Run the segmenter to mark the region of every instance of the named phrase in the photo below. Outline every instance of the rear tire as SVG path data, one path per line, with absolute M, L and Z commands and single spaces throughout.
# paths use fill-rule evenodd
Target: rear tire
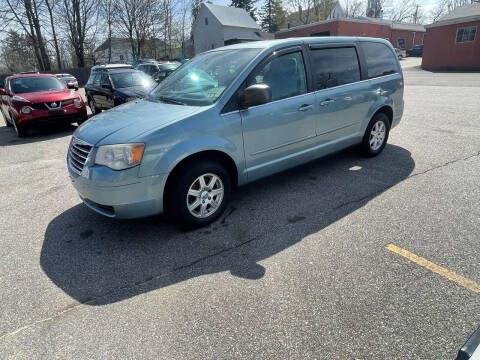
M 172 185 L 166 190 L 167 212 L 174 221 L 182 227 L 188 228 L 206 226 L 218 219 L 229 203 L 232 185 L 230 175 L 222 165 L 214 161 L 204 160 L 183 168 L 179 174 L 172 180 Z
M 389 119 L 387 115 L 383 113 L 377 113 L 371 120 L 368 125 L 365 132 L 361 145 L 361 149 L 364 155 L 368 157 L 372 157 L 377 155 L 381 153 L 386 145 L 388 139 L 390 127 L 390 123 Z

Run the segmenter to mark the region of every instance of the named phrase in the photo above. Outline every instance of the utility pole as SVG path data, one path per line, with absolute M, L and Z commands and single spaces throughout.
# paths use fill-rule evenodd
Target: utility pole
M 418 21 L 418 12 L 419 6 L 417 3 L 416 8 L 416 9 L 413 15 L 413 21 L 416 25 Z

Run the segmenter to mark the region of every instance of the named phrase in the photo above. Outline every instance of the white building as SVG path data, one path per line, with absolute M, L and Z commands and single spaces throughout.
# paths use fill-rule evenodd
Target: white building
M 133 57 L 131 45 L 129 39 L 115 38 L 111 38 L 111 59 L 109 62 L 109 41 L 108 39 L 98 47 L 95 51 L 95 59 L 96 63 L 130 63 L 134 61 Z
M 216 5 L 209 3 L 202 3 L 200 7 L 198 15 L 193 25 L 193 37 L 195 53 L 196 54 L 215 48 L 237 43 L 273 39 L 273 34 L 262 32 L 259 25 L 254 21 L 244 9 Z

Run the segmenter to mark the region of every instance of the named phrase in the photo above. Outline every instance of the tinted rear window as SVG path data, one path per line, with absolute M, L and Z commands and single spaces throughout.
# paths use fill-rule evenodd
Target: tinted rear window
M 319 90 L 333 87 L 360 81 L 360 71 L 357 53 L 354 47 L 348 47 L 344 48 L 338 48 L 316 49 L 312 50 L 313 69 L 316 89 Z
M 392 74 L 398 72 L 398 67 L 396 59 L 394 54 L 391 50 L 387 45 L 381 43 L 369 42 L 362 42 L 361 45 L 363 49 L 365 56 L 367 64 L 367 68 L 368 78 L 373 78 L 386 75 Z

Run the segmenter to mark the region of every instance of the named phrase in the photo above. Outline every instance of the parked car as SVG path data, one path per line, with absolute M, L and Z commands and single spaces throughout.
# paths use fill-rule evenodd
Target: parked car
M 109 109 L 113 107 L 145 96 L 155 84 L 152 78 L 139 71 L 134 69 L 129 65 L 114 64 L 116 65 L 106 65 L 93 67 L 88 81 L 85 87 L 85 92 L 92 114 L 96 114 L 101 111 Z
M 132 65 L 135 69 L 138 65 L 142 64 L 147 63 L 154 63 L 157 61 L 154 59 L 148 58 L 144 58 L 142 59 L 138 59 L 134 61 L 133 61 Z
M 423 49 L 424 45 L 423 44 L 421 45 L 417 45 L 410 49 L 406 51 L 408 56 L 421 57 L 423 56 Z
M 81 124 L 87 120 L 87 112 L 86 107 L 81 96 L 73 90 L 73 84 L 66 85 L 53 75 L 49 74 L 31 73 L 11 76 L 6 78 L 3 87 L 0 88 L 0 109 L 8 127 L 13 126 L 18 136 L 21 137 L 28 135 L 28 128 L 35 126 L 40 126 L 46 123 L 76 123 Z
M 168 76 L 179 67 L 183 64 L 175 62 L 171 63 L 172 62 L 168 63 L 162 63 L 158 64 L 158 71 L 152 75 L 153 79 L 158 83 L 163 81 Z
M 143 71 L 145 73 L 153 77 L 157 74 L 160 72 L 167 72 L 171 73 L 182 64 L 178 62 L 157 62 L 155 63 L 141 64 L 137 66 L 137 70 Z M 157 78 L 161 78 L 161 76 L 157 75 Z M 169 74 L 165 75 L 162 80 Z
M 72 75 L 71 74 L 63 73 L 61 74 L 55 74 L 55 76 L 67 85 L 72 82 L 75 89 L 76 90 L 80 89 L 79 88 L 78 80 Z
M 98 213 L 114 218 L 130 218 L 148 216 L 166 211 L 176 221 L 195 226 L 207 225 L 217 219 L 227 206 L 232 188 L 287 169 L 353 145 L 358 145 L 367 156 L 377 156 L 386 145 L 390 130 L 399 123 L 403 112 L 403 76 L 395 51 L 388 41 L 380 39 L 348 37 L 313 37 L 309 39 L 290 39 L 238 44 L 211 50 L 198 55 L 180 68 L 152 90 L 148 97 L 94 117 L 75 131 L 70 144 L 67 163 L 72 182 L 84 203 Z
M 405 49 L 395 48 L 395 51 L 399 60 L 404 59 L 402 58 L 406 58 L 406 51 Z

